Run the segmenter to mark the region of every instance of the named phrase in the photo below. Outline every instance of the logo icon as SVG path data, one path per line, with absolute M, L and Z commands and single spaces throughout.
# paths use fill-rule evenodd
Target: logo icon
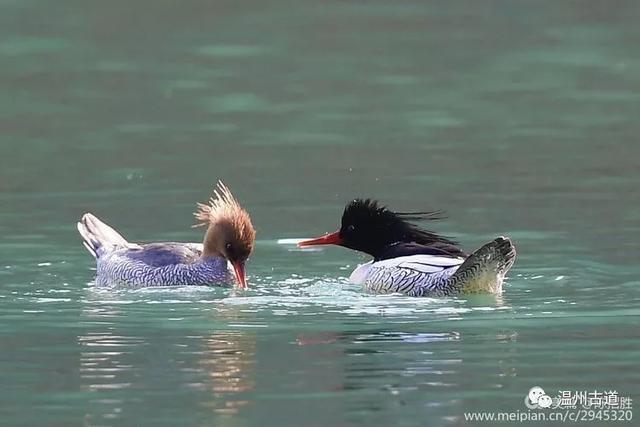
M 524 400 L 526 407 L 530 409 L 548 408 L 551 407 L 553 400 L 550 396 L 547 395 L 541 387 L 535 386 L 530 389 L 527 395 Z

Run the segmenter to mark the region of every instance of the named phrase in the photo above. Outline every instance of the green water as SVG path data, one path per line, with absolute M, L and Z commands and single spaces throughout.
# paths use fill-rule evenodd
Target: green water
M 560 390 L 617 390 L 620 395 L 640 399 L 639 163 L 640 105 L 640 8 L 636 1 L 541 1 L 381 2 L 83 1 L 5 0 L 0 3 L 0 425 L 4 426 L 165 426 L 388 426 L 473 425 L 462 417 L 466 411 L 525 411 L 523 397 L 536 384 L 553 394 Z M 345 281 L 353 267 L 366 258 L 341 248 L 304 253 L 276 243 L 279 238 L 311 237 L 336 228 L 343 204 L 355 196 L 374 197 L 397 209 L 445 209 L 450 217 L 436 229 L 459 239 L 469 251 L 501 233 L 512 237 L 520 254 L 500 297 L 428 299 L 369 295 Z M 259 236 L 248 270 L 251 288 L 247 293 L 207 288 L 105 291 L 93 288 L 94 263 L 78 238 L 74 223 L 85 210 L 97 214 L 132 240 L 200 240 L 202 230 L 190 228 L 195 201 L 204 201 L 218 178 L 223 178 L 251 213 Z

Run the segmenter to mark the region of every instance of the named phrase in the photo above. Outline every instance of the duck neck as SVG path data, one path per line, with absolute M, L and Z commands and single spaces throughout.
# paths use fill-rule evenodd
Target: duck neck
M 222 243 L 222 234 L 219 229 L 215 224 L 211 224 L 207 229 L 204 238 L 203 243 L 203 247 L 202 258 L 222 257 L 222 255 L 219 249 Z

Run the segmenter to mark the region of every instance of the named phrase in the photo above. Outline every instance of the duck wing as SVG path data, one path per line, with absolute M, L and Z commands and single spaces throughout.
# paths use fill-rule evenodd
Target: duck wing
M 126 250 L 122 255 L 133 260 L 141 262 L 153 267 L 160 267 L 168 265 L 183 264 L 189 264 L 197 261 L 200 257 L 202 252 L 201 245 L 188 243 L 168 242 L 162 242 L 160 243 L 154 243 L 144 244 L 139 247 Z
M 386 260 L 403 257 L 418 255 L 427 255 L 437 257 L 449 257 L 453 258 L 466 257 L 466 254 L 456 246 L 443 243 L 438 243 L 429 245 L 425 245 L 413 242 L 409 243 L 401 242 L 390 245 L 381 252 L 375 259 L 376 262 Z
M 460 265 L 464 262 L 464 258 L 437 255 L 420 254 L 416 255 L 411 255 L 388 259 L 380 261 L 376 261 L 371 264 L 372 268 L 389 270 L 393 269 L 407 269 L 412 270 L 418 273 L 428 274 L 440 272 Z

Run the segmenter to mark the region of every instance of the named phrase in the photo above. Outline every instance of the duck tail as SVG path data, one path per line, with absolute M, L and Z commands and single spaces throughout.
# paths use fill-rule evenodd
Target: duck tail
M 85 247 L 96 259 L 100 256 L 102 251 L 106 248 L 121 247 L 128 247 L 129 243 L 119 233 L 90 213 L 85 213 L 77 224 L 77 228 L 82 238 Z
M 469 256 L 460 266 L 450 280 L 453 281 L 462 293 L 491 293 L 498 294 L 502 292 L 502 286 L 504 278 L 506 274 L 515 262 L 516 255 L 516 251 L 515 247 L 509 238 L 501 236 L 484 245 Z

